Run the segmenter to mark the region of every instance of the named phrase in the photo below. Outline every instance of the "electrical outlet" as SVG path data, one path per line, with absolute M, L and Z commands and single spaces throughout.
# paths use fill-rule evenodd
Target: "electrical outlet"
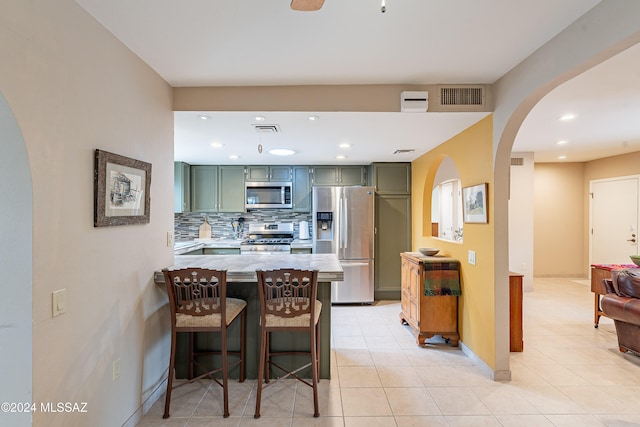
M 167 247 L 173 247 L 174 245 L 174 236 L 173 231 L 168 231 L 166 235 L 166 243 Z
M 121 360 L 122 359 L 118 358 L 113 362 L 112 369 L 112 375 L 113 381 L 117 380 L 120 376 L 121 372 Z
M 65 313 L 66 309 L 66 289 L 60 289 L 52 293 L 52 317 L 56 317 Z
M 472 265 L 476 265 L 476 255 L 475 251 L 469 250 L 468 253 L 468 263 Z

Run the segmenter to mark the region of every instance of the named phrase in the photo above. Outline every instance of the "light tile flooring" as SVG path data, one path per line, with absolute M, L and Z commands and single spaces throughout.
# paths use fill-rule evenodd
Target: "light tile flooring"
M 535 279 L 534 291 L 524 293 L 524 353 L 511 353 L 512 381 L 494 382 L 485 377 L 477 366 L 458 349 L 439 342 L 419 349 L 408 327 L 399 323 L 400 302 L 380 302 L 372 306 L 333 306 L 332 311 L 332 379 L 320 381 L 320 418 L 312 418 L 311 388 L 292 380 L 280 386 L 268 388 L 263 393 L 262 418 L 253 419 L 255 382 L 231 383 L 231 417 L 221 418 L 221 387 L 207 382 L 175 390 L 169 420 L 161 419 L 164 397 L 157 401 L 138 426 L 197 426 L 340 427 L 497 426 L 640 426 L 640 356 L 619 354 L 613 321 L 603 317 L 597 330 L 593 326 L 593 296 L 586 281 L 565 279 Z

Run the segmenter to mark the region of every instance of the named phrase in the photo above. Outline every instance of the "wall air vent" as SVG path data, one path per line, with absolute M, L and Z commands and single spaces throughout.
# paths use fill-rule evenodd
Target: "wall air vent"
M 473 106 L 483 105 L 483 92 L 481 87 L 442 87 L 440 90 L 441 104 L 444 105 L 475 105 Z
M 398 149 L 394 151 L 393 154 L 399 154 L 412 153 L 416 150 L 414 149 Z
M 275 124 L 253 124 L 254 127 L 257 132 L 264 133 L 276 133 L 280 132 L 280 130 L 279 125 Z
M 516 157 L 518 158 L 511 158 L 511 166 L 524 166 L 524 158 L 520 157 Z
M 491 112 L 493 107 L 491 85 L 469 85 L 447 84 L 441 85 L 436 85 L 436 89 L 435 93 L 437 94 L 435 101 L 431 103 L 429 110 L 440 112 Z

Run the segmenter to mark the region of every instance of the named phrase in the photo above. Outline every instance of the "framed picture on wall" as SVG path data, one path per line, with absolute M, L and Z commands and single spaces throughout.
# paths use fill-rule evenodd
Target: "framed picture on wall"
M 487 206 L 487 196 L 488 184 L 486 183 L 485 183 L 463 188 L 463 215 L 465 223 L 488 223 Z
M 148 223 L 150 212 L 150 196 L 151 164 L 116 154 L 96 149 L 95 154 L 94 183 L 94 227 L 99 227 Z

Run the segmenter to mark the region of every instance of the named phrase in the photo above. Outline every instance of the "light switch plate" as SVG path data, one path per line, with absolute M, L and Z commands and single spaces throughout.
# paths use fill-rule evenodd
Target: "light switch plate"
M 66 309 L 66 289 L 60 289 L 52 293 L 52 317 L 56 317 L 60 315 L 65 313 Z
M 172 231 L 168 231 L 166 235 L 166 243 L 167 247 L 173 247 L 174 245 L 174 235 Z
M 468 263 L 472 265 L 476 265 L 476 255 L 475 251 L 469 250 L 468 253 Z

